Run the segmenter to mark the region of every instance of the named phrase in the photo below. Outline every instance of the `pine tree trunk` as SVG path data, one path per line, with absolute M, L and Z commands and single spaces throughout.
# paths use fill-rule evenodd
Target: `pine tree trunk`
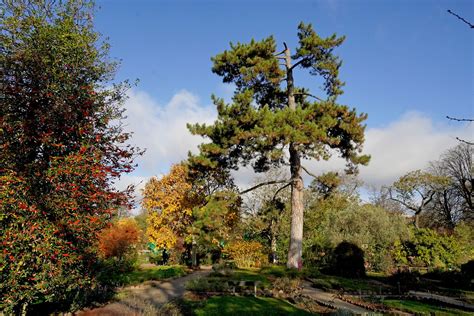
M 291 223 L 290 242 L 288 256 L 287 267 L 291 268 L 302 269 L 302 251 L 304 211 L 303 200 L 303 190 L 304 186 L 301 174 L 301 164 L 299 155 L 293 144 L 290 144 L 290 160 L 292 181 L 291 188 L 291 208 L 292 210 Z
M 300 156 L 295 144 L 291 143 L 289 148 L 290 156 L 291 184 L 291 211 L 292 209 L 291 223 L 290 242 L 288 254 L 287 267 L 291 268 L 302 269 L 302 251 L 304 211 L 303 200 L 303 191 L 304 185 L 301 173 L 301 165 Z M 289 49 L 285 43 L 285 63 L 287 75 L 287 87 L 288 107 L 292 110 L 296 110 L 296 105 L 294 93 L 294 82 L 291 61 L 291 54 Z

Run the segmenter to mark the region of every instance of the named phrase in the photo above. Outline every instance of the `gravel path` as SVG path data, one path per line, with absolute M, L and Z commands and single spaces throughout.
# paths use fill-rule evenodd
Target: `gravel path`
M 183 296 L 185 292 L 185 285 L 187 281 L 195 278 L 204 276 L 210 273 L 210 269 L 203 269 L 192 273 L 186 276 L 166 281 L 148 281 L 140 285 L 123 289 L 127 294 L 124 298 L 99 308 L 88 310 L 82 310 L 74 315 L 87 316 L 129 316 L 154 315 L 159 307 L 173 299 Z
M 343 309 L 348 310 L 355 314 L 360 315 L 371 313 L 371 311 L 336 298 L 333 293 L 326 292 L 320 289 L 313 288 L 310 282 L 305 281 L 303 284 L 303 290 L 302 294 L 307 296 L 311 298 L 317 302 L 326 304 L 337 309 Z

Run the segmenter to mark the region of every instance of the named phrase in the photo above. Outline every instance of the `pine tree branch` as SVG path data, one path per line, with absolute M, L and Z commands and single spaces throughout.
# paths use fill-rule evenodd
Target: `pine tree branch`
M 275 181 L 271 181 L 260 183 L 250 188 L 239 192 L 239 194 L 244 194 L 249 192 L 262 186 L 274 184 L 287 183 L 290 181 L 288 180 L 273 180 Z
M 446 116 L 447 119 L 460 122 L 473 122 L 474 120 L 474 119 L 468 119 L 460 118 L 456 118 L 448 116 Z
M 309 60 L 309 58 L 305 58 L 307 57 L 303 58 L 296 62 L 290 69 L 292 70 L 302 63 Z
M 324 100 L 318 97 L 308 93 L 297 93 L 293 94 L 296 96 L 297 95 L 302 95 L 312 97 L 322 102 L 324 101 Z
M 283 54 L 284 54 L 285 50 L 283 50 L 280 52 L 273 55 L 275 56 L 279 56 Z M 286 45 L 285 48 L 286 50 Z
M 275 200 L 278 194 L 284 189 L 290 185 L 291 185 L 291 182 L 288 183 L 278 189 L 275 193 L 273 197 L 273 200 Z
M 448 8 L 447 12 L 452 15 L 456 17 L 460 20 L 464 22 L 465 23 L 470 26 L 471 29 L 474 29 L 474 25 L 469 22 L 460 16 L 449 9 Z
M 312 173 L 302 165 L 301 164 L 301 168 L 309 175 L 315 178 L 319 177 L 317 176 L 316 175 Z

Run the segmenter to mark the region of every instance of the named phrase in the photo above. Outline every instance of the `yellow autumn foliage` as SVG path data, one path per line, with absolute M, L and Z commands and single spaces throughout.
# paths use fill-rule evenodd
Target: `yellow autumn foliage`
M 183 240 L 187 234 L 187 229 L 192 220 L 192 209 L 195 203 L 191 192 L 192 186 L 188 179 L 188 171 L 186 166 L 182 164 L 172 165 L 171 172 L 160 179 L 154 178 L 150 179 L 143 190 L 143 197 L 142 206 L 149 214 L 147 220 L 148 223 L 147 234 L 150 241 L 155 243 L 158 247 L 169 249 L 175 247 L 179 239 Z
M 264 253 L 264 248 L 262 244 L 256 241 L 237 240 L 230 243 L 223 248 L 223 253 L 227 254 L 230 258 L 234 260 L 236 265 L 240 268 L 260 267 L 268 262 L 268 258 Z

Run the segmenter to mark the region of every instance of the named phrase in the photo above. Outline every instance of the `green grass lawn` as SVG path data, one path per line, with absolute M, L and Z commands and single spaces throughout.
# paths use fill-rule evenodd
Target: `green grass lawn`
M 378 293 L 381 285 L 374 283 L 371 279 L 367 278 L 353 279 L 336 276 L 326 275 L 321 275 L 312 279 L 314 286 L 326 290 L 343 290 L 348 292 L 369 291 Z
M 132 285 L 141 283 L 145 281 L 154 280 L 161 280 L 173 277 L 177 277 L 182 276 L 186 274 L 186 268 L 182 266 L 157 266 L 143 269 L 138 267 L 136 270 L 124 273 L 118 276 L 120 282 L 124 285 Z
M 300 309 L 282 300 L 271 298 L 258 298 L 250 297 L 228 296 L 216 296 L 208 299 L 202 305 L 194 310 L 195 315 L 200 316 L 225 315 L 246 315 L 244 316 L 253 315 L 315 315 Z
M 421 302 L 417 301 L 407 300 L 384 300 L 382 303 L 390 307 L 411 313 L 422 314 L 431 315 L 429 314 L 442 315 L 473 315 L 471 313 L 456 309 L 441 307 L 436 306 Z
M 282 278 L 283 277 L 293 278 L 297 278 L 305 276 L 305 271 L 300 271 L 293 269 L 289 269 L 285 266 L 278 265 L 274 265 L 272 266 L 264 267 L 260 269 L 259 273 L 268 277 Z
M 208 276 L 191 280 L 185 285 L 187 290 L 199 292 L 230 292 L 234 286 L 238 285 L 240 281 L 261 282 L 258 286 L 259 289 L 263 288 L 267 288 L 271 286 L 271 282 L 263 275 L 258 272 L 260 271 L 253 269 L 234 269 L 228 274 L 221 274 L 218 272 L 213 273 Z M 253 283 L 251 283 L 247 289 L 253 290 Z
M 233 280 L 240 281 L 244 280 L 245 281 L 259 281 L 261 282 L 263 286 L 268 286 L 271 284 L 270 283 L 266 276 L 261 274 L 258 270 L 248 270 L 241 269 L 237 270 L 234 270 L 230 277 L 229 278 Z

